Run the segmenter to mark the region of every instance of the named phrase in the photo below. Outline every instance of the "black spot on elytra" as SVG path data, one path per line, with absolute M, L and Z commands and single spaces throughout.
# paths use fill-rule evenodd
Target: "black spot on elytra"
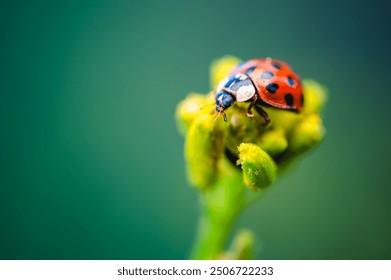
M 274 83 L 269 83 L 266 87 L 266 88 L 269 92 L 273 94 L 277 91 L 279 87 L 278 84 Z
M 275 62 L 273 62 L 272 65 L 274 67 L 277 69 L 281 69 L 281 65 L 279 63 Z
M 271 79 L 274 75 L 273 73 L 269 71 L 266 71 L 262 73 L 260 77 L 262 79 Z
M 289 93 L 284 96 L 286 104 L 291 107 L 293 105 L 294 101 L 292 94 Z
M 245 74 L 249 74 L 253 72 L 256 68 L 256 66 L 255 66 L 248 68 L 245 73 Z

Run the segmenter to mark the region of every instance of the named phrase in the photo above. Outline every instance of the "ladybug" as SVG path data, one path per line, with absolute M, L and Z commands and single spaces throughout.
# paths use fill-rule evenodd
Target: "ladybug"
M 290 111 L 299 112 L 302 110 L 304 101 L 302 88 L 300 79 L 287 63 L 270 58 L 262 58 L 258 59 L 254 59 L 241 63 L 234 68 L 224 80 L 220 82 L 216 89 L 216 93 L 215 97 L 216 103 L 216 111 L 223 114 L 225 122 L 227 119 L 225 110 L 230 107 L 236 102 L 250 102 L 247 111 L 247 116 L 253 118 L 254 114 L 250 111 L 254 107 L 259 114 L 264 118 L 266 125 L 270 122 L 268 115 L 260 106 L 269 106 Z

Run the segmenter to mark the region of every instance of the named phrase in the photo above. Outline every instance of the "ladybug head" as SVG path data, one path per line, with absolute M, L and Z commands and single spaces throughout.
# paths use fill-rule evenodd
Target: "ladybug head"
M 256 90 L 249 76 L 239 73 L 234 75 L 231 75 L 222 80 L 217 87 L 216 92 L 215 98 L 216 102 L 216 111 L 223 114 L 225 122 L 226 120 L 226 116 L 224 112 L 227 108 L 231 107 L 235 102 L 244 102 L 249 100 L 256 94 Z
M 236 101 L 234 96 L 224 91 L 220 92 L 218 92 L 215 97 L 216 103 L 216 111 L 221 113 L 225 111 L 224 110 L 232 106 L 234 103 Z
M 256 94 L 256 90 L 254 85 L 249 76 L 241 73 L 237 73 L 239 74 L 231 75 L 222 80 L 217 87 L 216 92 L 217 92 L 215 97 L 216 101 L 216 111 L 223 112 L 227 108 L 233 105 L 234 101 L 240 102 L 244 102 L 249 100 Z

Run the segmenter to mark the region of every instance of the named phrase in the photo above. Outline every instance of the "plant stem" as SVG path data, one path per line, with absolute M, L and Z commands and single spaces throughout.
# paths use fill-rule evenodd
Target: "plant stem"
M 245 195 L 246 189 L 243 183 L 243 178 L 240 170 L 235 167 L 225 159 L 221 161 L 220 172 L 220 176 L 215 184 L 208 190 L 202 194 L 202 214 L 199 223 L 198 235 L 191 256 L 192 259 L 217 259 L 222 252 L 229 233 L 245 204 Z

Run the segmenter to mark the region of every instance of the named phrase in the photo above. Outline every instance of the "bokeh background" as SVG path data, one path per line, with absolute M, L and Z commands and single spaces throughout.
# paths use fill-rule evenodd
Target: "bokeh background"
M 330 96 L 323 116 L 328 135 L 317 149 L 301 159 L 295 168 L 270 189 L 266 197 L 243 214 L 236 228 L 249 227 L 255 230 L 258 241 L 257 257 L 269 259 L 391 259 L 391 182 L 390 81 L 391 77 L 389 4 L 385 1 L 165 1 L 149 1 L 0 1 L 0 8 L 0 153 L 0 259 L 187 259 L 194 235 L 198 211 L 197 192 L 187 183 L 183 155 L 183 139 L 176 129 L 174 114 L 176 105 L 190 91 L 205 92 L 209 90 L 209 64 L 213 59 L 229 54 L 245 59 L 270 56 L 286 61 L 304 78 L 312 78 L 328 86 Z

